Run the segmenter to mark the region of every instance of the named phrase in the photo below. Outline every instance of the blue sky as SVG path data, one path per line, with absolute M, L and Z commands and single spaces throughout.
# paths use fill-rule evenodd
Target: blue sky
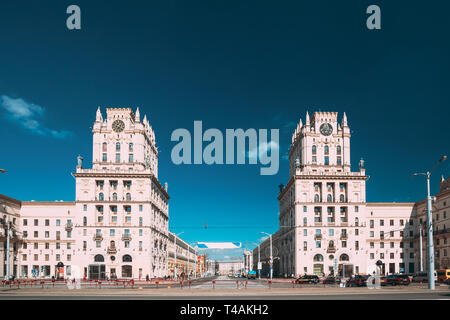
M 249 241 L 249 249 L 262 238 L 261 231 L 272 233 L 277 230 L 278 185 L 288 181 L 288 163 L 283 158 L 287 153 L 294 124 L 310 110 L 346 112 L 352 132 L 352 165 L 356 170 L 358 160 L 363 156 L 370 179 L 367 184 L 367 201 L 414 201 L 424 198 L 425 182 L 418 178 L 411 180 L 410 173 L 428 170 L 441 155 L 449 153 L 450 51 L 448 17 L 449 5 L 437 0 L 433 6 L 405 1 L 318 1 L 303 3 L 296 1 L 85 1 L 48 1 L 30 2 L 5 0 L 0 3 L 0 133 L 2 140 L 0 166 L 9 172 L 0 176 L 0 193 L 22 200 L 73 200 L 75 188 L 71 172 L 75 171 L 76 157 L 79 153 L 89 162 L 92 155 L 91 127 L 97 107 L 139 106 L 142 114 L 146 113 L 154 129 L 159 150 L 159 179 L 169 184 L 170 202 L 170 229 L 182 233 L 185 241 Z M 171 132 L 179 127 L 193 131 L 193 120 L 203 120 L 203 128 L 255 128 L 280 128 L 280 170 L 276 176 L 259 176 L 260 165 L 173 165 L 169 155 L 175 143 L 170 141 Z M 70 32 L 66 27 L 66 8 L 72 4 L 80 5 L 82 15 L 82 30 Z M 366 7 L 372 4 L 381 5 L 382 30 L 370 31 L 366 28 Z M 432 189 L 436 194 L 441 174 L 449 175 L 449 160 L 433 172 Z M 11 109 L 11 103 L 33 105 L 26 113 Z

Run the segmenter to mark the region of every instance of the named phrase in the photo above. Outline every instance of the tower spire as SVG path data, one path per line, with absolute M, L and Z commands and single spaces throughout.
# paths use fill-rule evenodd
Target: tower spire
M 342 127 L 348 126 L 347 125 L 347 117 L 345 112 L 344 111 L 342 122 Z
M 135 114 L 135 120 L 136 122 L 140 122 L 140 114 L 139 107 L 137 107 Z
M 306 117 L 306 121 L 305 125 L 308 126 L 310 125 L 310 117 L 308 112 L 307 110 Z
M 96 120 L 97 122 L 101 122 L 103 121 L 101 112 L 100 107 L 101 106 L 99 106 L 96 113 Z

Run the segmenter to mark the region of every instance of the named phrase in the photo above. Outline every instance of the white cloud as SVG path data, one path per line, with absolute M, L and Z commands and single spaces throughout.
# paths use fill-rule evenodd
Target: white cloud
M 264 142 L 259 145 L 259 149 L 258 147 L 254 148 L 253 149 L 248 151 L 247 156 L 250 159 L 258 160 L 258 151 L 260 155 L 261 154 L 268 154 L 268 151 L 273 150 L 277 150 L 279 147 L 278 143 L 274 141 L 269 141 L 271 142 Z
M 50 136 L 59 139 L 63 139 L 73 134 L 69 131 L 65 130 L 57 130 L 51 129 L 43 125 L 38 119 L 44 117 L 45 110 L 43 107 L 26 101 L 20 98 L 12 98 L 5 95 L 0 95 L 0 109 L 6 110 L 6 118 L 10 121 L 15 123 L 35 134 L 46 136 Z

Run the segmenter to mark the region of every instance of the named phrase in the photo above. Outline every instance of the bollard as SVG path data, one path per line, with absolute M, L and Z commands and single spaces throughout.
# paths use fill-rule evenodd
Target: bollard
M 183 286 L 183 281 L 181 279 L 180 283 L 180 287 L 182 290 Z
M 155 284 L 156 284 L 156 288 L 160 287 L 159 286 L 159 281 L 156 281 Z
M 191 289 L 191 282 L 193 281 L 189 280 L 188 282 L 189 286 L 189 289 Z
M 271 287 L 272 281 L 270 280 L 268 280 L 268 284 L 269 290 Z
M 213 289 L 215 289 L 215 281 L 212 281 Z
M 46 282 L 42 281 L 41 282 L 42 288 L 44 288 L 44 283 Z
M 240 281 L 236 280 L 236 288 L 239 289 L 239 282 Z
M 248 280 L 246 280 L 245 283 L 245 289 L 247 289 Z
M 291 281 L 292 285 L 292 288 L 295 288 L 295 281 L 293 280 Z
M 133 290 L 134 288 L 134 279 L 130 280 L 130 283 Z

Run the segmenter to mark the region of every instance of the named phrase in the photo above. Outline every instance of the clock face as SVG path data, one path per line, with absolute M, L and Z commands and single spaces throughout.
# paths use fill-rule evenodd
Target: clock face
M 328 136 L 333 132 L 333 130 L 332 126 L 328 123 L 323 123 L 320 127 L 320 131 L 323 135 Z
M 120 132 L 124 130 L 125 125 L 123 121 L 121 120 L 115 120 L 112 125 L 112 129 L 116 132 Z

